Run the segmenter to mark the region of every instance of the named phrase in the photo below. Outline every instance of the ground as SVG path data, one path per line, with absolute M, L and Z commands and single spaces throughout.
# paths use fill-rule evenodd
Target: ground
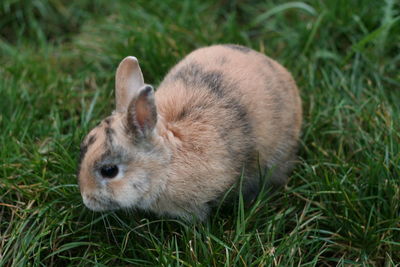
M 351 265 L 394 266 L 400 263 L 400 38 L 400 4 L 394 0 L 348 1 L 321 0 L 296 2 L 276 1 L 172 1 L 123 1 L 3 0 L 0 4 L 0 266 L 61 266 L 67 264 L 77 266 L 107 265 L 236 266 Z M 138 56 L 147 82 L 157 86 L 170 67 L 195 48 L 217 43 L 229 43 L 245 45 L 266 54 L 280 62 L 291 71 L 300 88 L 303 101 L 304 121 L 298 163 L 287 186 L 276 196 L 260 195 L 253 207 L 244 207 L 239 197 L 233 206 L 214 210 L 212 217 L 204 224 L 191 224 L 139 212 L 93 213 L 83 206 L 77 184 L 76 174 L 80 142 L 89 129 L 111 112 L 114 106 L 114 72 L 120 60 L 128 55 Z

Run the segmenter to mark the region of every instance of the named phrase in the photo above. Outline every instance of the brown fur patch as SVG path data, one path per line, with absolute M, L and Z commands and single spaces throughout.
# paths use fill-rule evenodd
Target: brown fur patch
M 80 167 L 81 163 L 85 156 L 89 147 L 96 141 L 96 137 L 97 136 L 93 135 L 89 137 L 87 142 L 83 142 L 81 145 L 80 150 L 79 165 Z

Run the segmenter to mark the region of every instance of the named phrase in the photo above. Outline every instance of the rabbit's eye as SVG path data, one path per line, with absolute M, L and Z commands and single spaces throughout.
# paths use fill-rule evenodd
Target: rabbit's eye
M 105 178 L 113 178 L 118 175 L 119 170 L 117 165 L 105 165 L 101 167 L 100 172 L 104 179 Z

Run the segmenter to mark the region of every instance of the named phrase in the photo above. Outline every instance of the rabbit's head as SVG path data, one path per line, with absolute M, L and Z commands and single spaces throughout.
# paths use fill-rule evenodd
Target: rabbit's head
M 169 159 L 169 152 L 158 132 L 156 125 L 158 120 L 153 87 L 144 84 L 143 77 L 137 59 L 133 57 L 127 57 L 119 65 L 116 75 L 116 109 L 113 114 L 105 119 L 86 136 L 81 145 L 81 159 L 78 175 L 80 189 L 84 204 L 89 208 L 96 211 L 135 207 L 148 208 L 163 189 L 165 182 L 163 170 Z

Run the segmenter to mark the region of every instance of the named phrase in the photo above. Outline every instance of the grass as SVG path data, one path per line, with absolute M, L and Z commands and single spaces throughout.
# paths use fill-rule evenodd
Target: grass
M 199 266 L 395 266 L 400 264 L 400 6 L 395 0 L 325 1 L 189 1 L 122 1 L 2 0 L 0 7 L 0 266 L 129 266 Z M 83 206 L 77 185 L 76 172 L 79 144 L 86 132 L 112 111 L 114 105 L 113 90 L 115 69 L 120 60 L 128 54 L 140 58 L 146 81 L 157 85 L 170 67 L 195 48 L 216 43 L 236 43 L 246 45 L 277 59 L 292 72 L 301 90 L 304 110 L 304 120 L 300 160 L 286 188 L 276 196 L 261 195 L 252 207 L 244 208 L 239 198 L 233 206 L 217 210 L 205 224 L 190 224 L 145 213 L 92 213 Z

